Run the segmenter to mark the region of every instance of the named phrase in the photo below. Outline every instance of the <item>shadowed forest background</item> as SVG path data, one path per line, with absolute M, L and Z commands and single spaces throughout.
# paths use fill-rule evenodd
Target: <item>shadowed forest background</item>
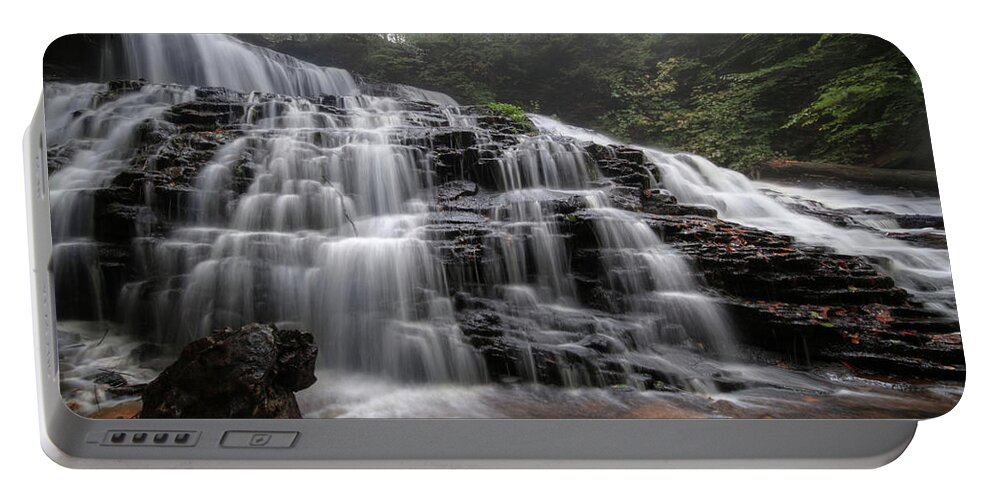
M 654 145 L 701 154 L 725 166 L 745 171 L 772 158 L 817 161 L 885 168 L 933 170 L 933 162 L 921 83 L 909 60 L 894 46 L 881 38 L 863 35 L 637 35 L 527 34 L 517 35 L 412 34 L 402 35 L 349 34 L 302 35 L 240 35 L 246 40 L 320 64 L 348 69 L 372 79 L 410 84 L 448 93 L 464 104 L 499 102 L 550 115 L 580 125 L 607 131 L 624 141 Z

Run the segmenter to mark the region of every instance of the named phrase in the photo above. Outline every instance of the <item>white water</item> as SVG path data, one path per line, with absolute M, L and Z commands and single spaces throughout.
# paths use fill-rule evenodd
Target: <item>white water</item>
M 610 207 L 607 192 L 612 186 L 598 180 L 597 168 L 577 142 L 542 136 L 527 138 L 505 152 L 499 163 L 499 186 L 502 191 L 490 216 L 497 230 L 494 247 L 497 256 L 488 281 L 497 285 L 498 296 L 510 305 L 505 314 L 532 334 L 525 338 L 510 340 L 532 355 L 520 367 L 527 380 L 538 381 L 536 361 L 545 352 L 556 358 L 559 378 L 568 386 L 605 385 L 605 374 L 567 361 L 570 356 L 590 357 L 589 343 L 607 343 L 618 352 L 610 360 L 627 375 L 627 383 L 639 388 L 645 385 L 633 366 L 650 367 L 668 374 L 671 383 L 687 391 L 716 392 L 707 371 L 670 361 L 674 351 L 660 351 L 664 346 L 707 345 L 715 354 L 734 351 L 734 333 L 728 325 L 722 307 L 703 293 L 690 263 L 665 243 L 634 214 Z M 575 198 L 585 207 L 597 233 L 607 285 L 625 299 L 614 307 L 625 319 L 608 318 L 578 305 L 577 288 L 557 215 L 550 205 Z
M 644 315 L 645 321 L 655 325 L 648 336 L 636 340 L 645 349 L 658 344 L 676 344 L 687 340 L 707 344 L 725 352 L 733 348 L 733 331 L 719 305 L 710 298 L 699 293 L 700 286 L 690 262 L 687 258 L 659 240 L 658 236 L 646 223 L 630 212 L 612 208 L 597 208 L 593 211 L 600 216 L 594 223 L 599 242 L 605 254 L 605 266 L 608 270 L 608 280 L 612 288 L 621 292 L 631 314 Z
M 817 188 L 807 188 L 768 182 L 752 181 L 758 189 L 767 189 L 793 196 L 818 202 L 829 208 L 842 210 L 847 209 L 866 209 L 897 214 L 914 214 L 934 216 L 942 216 L 941 202 L 937 196 L 916 195 L 870 194 L 851 189 Z
M 92 374 L 107 369 L 128 371 L 136 381 L 146 381 L 156 369 L 133 361 L 134 334 L 176 347 L 223 327 L 264 320 L 314 331 L 321 353 L 319 383 L 299 395 L 307 416 L 499 416 L 560 415 L 564 407 L 583 417 L 600 407 L 622 417 L 642 404 L 675 403 L 693 417 L 714 412 L 707 406 L 719 397 L 756 413 L 796 394 L 837 394 L 837 388 L 817 377 L 735 361 L 734 333 L 718 303 L 704 293 L 690 262 L 660 239 L 638 216 L 609 206 L 606 183 L 595 181 L 596 171 L 575 141 L 545 136 L 529 138 L 503 152 L 498 162 L 500 191 L 489 217 L 486 252 L 493 256 L 482 297 L 500 304 L 496 313 L 513 326 L 502 340 L 519 348 L 521 382 L 539 381 L 542 360 L 552 359 L 564 389 L 490 383 L 481 355 L 466 343 L 450 298 L 461 286 L 447 277 L 433 242 L 425 237 L 436 206 L 428 156 L 412 145 L 428 129 L 451 125 L 471 130 L 482 143 L 488 136 L 445 95 L 399 85 L 399 97 L 442 104 L 434 113 L 410 110 L 401 98 L 364 95 L 347 72 L 315 66 L 223 36 L 161 36 L 157 38 L 129 37 L 134 75 L 157 81 L 226 86 L 251 92 L 244 133 L 220 148 L 196 178 L 191 218 L 164 238 L 134 238 L 136 280 L 123 285 L 119 307 L 126 332 L 93 330 L 61 321 L 76 342 L 62 359 L 66 395 L 91 410 L 109 397 L 89 387 Z M 49 84 L 46 91 L 50 145 L 79 143 L 70 164 L 52 177 L 57 283 L 92 300 L 107 292 L 100 280 L 90 195 L 127 167 L 136 134 L 158 126 L 164 109 L 193 97 L 189 87 L 152 85 L 101 104 L 94 101 L 106 86 Z M 663 173 L 663 184 L 685 202 L 712 203 L 728 219 L 808 235 L 813 230 L 779 220 L 799 217 L 761 194 L 741 176 L 687 157 L 648 151 Z M 611 290 L 621 294 L 614 314 L 583 308 L 553 203 L 579 198 L 592 218 Z M 594 357 L 593 344 L 607 345 L 605 357 L 623 374 L 626 388 L 645 389 L 660 383 L 678 395 L 635 390 L 629 393 L 585 388 L 611 384 L 604 373 L 576 361 Z M 538 116 L 534 120 L 543 130 L 581 140 L 615 141 Z M 336 94 L 335 104 L 345 113 L 330 113 L 299 95 Z M 752 385 L 756 393 L 722 396 L 719 384 L 729 379 Z M 245 193 L 236 192 L 235 177 L 244 169 L 251 171 L 251 183 Z M 647 368 L 664 374 L 665 381 L 646 382 L 637 370 Z
M 399 142 L 414 123 L 444 125 L 435 118 L 411 115 L 393 98 L 356 95 L 356 82 L 343 70 L 319 67 L 221 35 L 126 35 L 130 75 L 159 81 L 222 85 L 236 89 L 304 95 L 335 93 L 344 114 L 324 112 L 307 99 L 250 94 L 246 123 L 253 131 L 223 147 L 197 178 L 196 217 L 164 241 L 140 237 L 134 240 L 137 266 L 149 279 L 124 285 L 120 301 L 126 324 L 160 342 L 183 344 L 220 327 L 265 320 L 306 326 L 318 335 L 325 365 L 412 380 L 480 380 L 483 376 L 477 355 L 462 342 L 452 314 L 447 285 L 430 247 L 418 236 L 427 201 L 433 197 L 424 154 Z M 60 312 L 103 318 L 100 297 L 109 292 L 101 281 L 97 243 L 93 243 L 92 192 L 105 186 L 129 164 L 138 134 L 153 131 L 166 108 L 194 97 L 192 88 L 155 84 L 108 98 L 101 97 L 107 86 L 50 84 L 46 90 L 50 142 L 78 146 L 70 163 L 52 177 L 56 276 L 64 295 L 85 303 L 71 307 L 62 299 Z M 231 192 L 232 173 L 248 160 L 253 182 L 243 196 Z M 403 86 L 404 92 L 423 100 L 454 101 L 444 95 Z
M 448 107 L 456 107 L 460 104 L 456 100 L 444 93 L 430 90 L 423 89 L 407 85 L 397 85 L 399 92 L 399 97 L 409 100 L 434 103 Z
M 160 120 L 162 114 L 173 105 L 193 98 L 192 89 L 177 86 L 147 85 L 140 90 L 106 102 L 100 96 L 109 89 L 103 84 L 71 85 L 52 83 L 45 86 L 46 133 L 49 144 L 56 144 L 73 150 L 70 160 L 51 176 L 49 181 L 52 219 L 53 257 L 56 283 L 74 284 L 75 290 L 65 288 L 61 293 L 63 311 L 72 311 L 99 320 L 104 316 L 100 298 L 106 291 L 98 267 L 98 249 L 92 240 L 94 233 L 94 191 L 108 185 L 119 172 L 129 167 L 132 160 L 129 155 L 142 134 L 152 133 L 164 125 Z
M 703 157 L 686 153 L 672 153 L 650 148 L 642 148 L 657 170 L 663 187 L 671 192 L 681 203 L 702 204 L 715 208 L 722 219 L 791 236 L 806 244 L 827 247 L 844 254 L 867 256 L 884 272 L 893 277 L 898 285 L 909 290 L 930 307 L 950 315 L 955 314 L 950 264 L 947 249 L 918 247 L 869 230 L 842 228 L 816 218 L 793 211 L 760 191 L 758 187 L 767 187 L 778 191 L 804 196 L 834 208 L 871 208 L 901 213 L 941 214 L 937 198 L 903 198 L 895 196 L 867 195 L 855 192 L 836 190 L 811 190 L 756 184 L 740 173 L 717 166 Z M 542 132 L 605 144 L 617 143 L 612 138 L 565 124 L 544 116 L 531 115 L 532 119 Z
M 523 293 L 539 296 L 544 300 L 574 305 L 575 288 L 567 269 L 569 265 L 563 238 L 551 213 L 547 209 L 546 204 L 573 195 L 579 195 L 589 181 L 589 166 L 582 150 L 575 144 L 557 142 L 544 137 L 523 140 L 521 144 L 508 150 L 500 160 L 499 183 L 504 193 L 500 195 L 490 217 L 497 225 L 498 232 L 494 247 L 498 254 L 497 265 L 491 271 L 490 282 L 516 285 L 510 291 L 517 295 Z M 529 288 L 519 288 L 530 283 L 534 286 Z
M 211 34 L 137 34 L 122 35 L 127 58 L 125 76 L 132 79 L 143 78 L 151 82 L 204 86 L 217 86 L 242 91 L 258 91 L 300 96 L 314 96 L 322 94 L 349 95 L 358 94 L 358 85 L 347 71 L 335 68 L 320 67 L 283 54 L 243 42 L 229 35 Z
M 182 345 L 219 328 L 255 322 L 271 322 L 313 330 L 319 341 L 323 367 L 336 371 L 384 376 L 395 380 L 473 383 L 487 380 L 480 354 L 468 346 L 455 320 L 450 285 L 432 244 L 423 238 L 429 212 L 435 209 L 429 158 L 406 138 L 424 136 L 422 129 L 439 126 L 437 120 L 390 97 L 344 96 L 337 101 L 345 113 L 324 111 L 308 99 L 250 94 L 245 126 L 249 129 L 220 148 L 197 177 L 192 219 L 163 240 L 140 236 L 133 241 L 136 267 L 146 277 L 123 285 L 119 307 L 128 330 L 167 344 Z M 490 216 L 495 232 L 487 241 L 488 251 L 497 256 L 489 272 L 493 296 L 514 305 L 510 315 L 536 328 L 518 341 L 526 356 L 520 369 L 528 381 L 541 379 L 532 356 L 561 355 L 559 376 L 566 385 L 603 385 L 602 373 L 566 361 L 567 357 L 593 354 L 580 343 L 587 334 L 563 325 L 584 323 L 619 345 L 630 344 L 614 360 L 619 366 L 660 364 L 687 389 L 713 391 L 706 374 L 673 365 L 654 351 L 657 344 L 679 344 L 690 341 L 727 347 L 733 337 L 717 304 L 701 293 L 688 263 L 634 216 L 607 206 L 604 183 L 594 183 L 595 167 L 577 144 L 537 136 L 506 150 L 498 162 L 501 193 Z M 579 307 L 564 240 L 550 203 L 577 196 L 591 210 L 606 251 L 604 265 L 645 268 L 645 279 L 610 278 L 610 287 L 631 299 L 617 306 L 630 317 L 621 324 Z M 84 284 L 99 281 L 93 244 L 80 232 L 80 240 L 61 247 L 55 258 L 64 283 Z M 85 172 L 100 172 L 79 182 L 87 191 L 102 187 L 128 165 L 104 160 Z M 140 118 L 155 119 L 170 105 L 189 97 L 182 87 L 150 86 L 148 92 L 168 92 Z M 234 192 L 238 169 L 250 169 L 252 181 L 243 194 Z M 125 135 L 136 133 L 136 125 L 130 122 L 104 128 Z M 131 151 L 128 143 L 107 142 L 119 156 Z M 92 213 L 83 215 L 73 231 L 92 222 Z M 132 102 L 130 93 L 104 106 Z M 94 299 L 105 292 L 98 283 L 91 286 Z M 73 220 L 56 206 L 55 219 Z M 72 179 L 75 165 L 58 174 Z M 474 129 L 481 141 L 487 138 L 485 131 Z M 62 128 L 80 126 L 52 120 Z
M 421 237 L 434 200 L 428 162 L 419 149 L 399 144 L 398 139 L 416 134 L 424 118 L 391 98 L 359 96 L 344 98 L 345 115 L 325 113 L 306 99 L 261 100 L 247 113 L 250 132 L 224 145 L 196 179 L 198 211 L 188 227 L 175 230 L 166 241 L 136 239 L 137 258 L 150 280 L 128 283 L 122 292 L 122 308 L 137 332 L 151 327 L 157 340 L 180 345 L 220 328 L 264 320 L 313 330 L 320 343 L 323 367 L 339 371 L 381 375 L 400 381 L 481 382 L 487 378 L 479 355 L 466 344 L 454 317 L 449 283 L 431 245 Z M 656 345 L 696 341 L 725 348 L 733 343 L 721 310 L 710 298 L 701 295 L 689 264 L 633 215 L 607 207 L 605 192 L 589 187 L 596 170 L 577 144 L 538 137 L 507 150 L 499 162 L 502 192 L 491 215 L 496 231 L 488 249 L 499 257 L 489 272 L 496 296 L 517 305 L 511 315 L 534 324 L 538 331 L 522 341 L 526 353 L 532 346 L 586 356 L 575 332 L 557 329 L 556 322 L 590 322 L 594 312 L 579 308 L 564 241 L 548 203 L 578 195 L 593 211 L 610 266 L 635 266 L 648 272 L 636 282 L 613 275 L 611 286 L 632 299 L 621 306 L 630 316 L 625 326 L 593 321 L 599 333 L 619 343 L 635 330 L 633 344 L 639 364 L 663 363 L 668 371 L 682 372 L 652 351 Z M 567 385 L 601 385 L 600 375 L 562 360 L 561 377 Z M 250 167 L 253 180 L 244 195 L 232 192 L 235 170 Z M 713 391 L 704 374 L 691 371 L 682 374 L 686 388 Z M 520 370 L 532 381 L 539 378 L 532 360 L 524 359 Z M 634 354 L 620 353 L 615 361 L 625 366 Z
M 202 208 L 195 225 L 175 232 L 165 244 L 152 244 L 147 267 L 171 274 L 187 274 L 177 301 L 171 290 L 163 290 L 157 321 L 159 339 L 182 344 L 218 328 L 263 320 L 300 325 L 316 333 L 326 367 L 387 375 L 405 380 L 478 381 L 484 376 L 477 355 L 463 343 L 454 321 L 446 280 L 427 242 L 418 235 L 424 223 L 424 207 L 432 198 L 430 180 L 423 175 L 427 159 L 416 149 L 397 144 L 398 128 L 409 128 L 408 112 L 390 98 L 345 99 L 348 112 L 345 116 L 323 113 L 307 100 L 283 100 L 278 107 L 264 102 L 250 112 L 252 132 L 224 146 L 197 180 Z M 246 193 L 238 197 L 231 192 L 232 172 L 248 161 L 254 178 Z M 137 310 L 141 282 L 125 288 L 125 310 Z M 183 262 L 179 268 L 169 268 L 169 262 Z

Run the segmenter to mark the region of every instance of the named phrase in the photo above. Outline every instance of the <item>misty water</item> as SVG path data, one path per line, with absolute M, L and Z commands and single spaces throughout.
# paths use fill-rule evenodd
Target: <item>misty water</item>
M 617 144 L 614 139 L 542 116 L 530 116 L 540 132 L 496 153 L 498 187 L 485 217 L 494 231 L 486 239 L 485 289 L 471 292 L 500 305 L 499 313 L 528 333 L 505 339 L 523 351 L 515 380 L 491 380 L 482 356 L 466 339 L 456 319 L 455 297 L 473 286 L 462 277 L 445 272 L 433 230 L 439 208 L 428 155 L 419 146 L 434 128 L 452 127 L 484 137 L 490 133 L 446 94 L 399 84 L 372 84 L 342 69 L 324 68 L 223 35 L 125 35 L 126 64 L 117 74 L 149 81 L 140 90 L 105 99 L 108 83 L 47 83 L 45 91 L 48 146 L 72 147 L 71 160 L 51 175 L 55 282 L 72 288 L 74 298 L 58 302 L 59 313 L 90 311 L 89 319 L 59 321 L 63 393 L 85 414 L 123 399 L 92 384 L 93 374 L 115 369 L 137 384 L 154 378 L 186 343 L 224 327 L 263 321 L 314 332 L 320 351 L 318 383 L 296 395 L 307 417 L 619 417 L 783 416 L 856 416 L 916 414 L 945 408 L 958 387 L 865 379 L 829 366 L 800 369 L 741 343 L 726 307 L 702 282 L 692 260 L 664 241 L 636 214 L 610 204 L 610 189 L 581 147 L 586 142 Z M 643 148 L 666 189 L 684 203 L 712 206 L 722 219 L 779 233 L 845 254 L 866 256 L 898 284 L 945 314 L 955 314 L 947 250 L 915 246 L 886 235 L 887 220 L 866 218 L 867 229 L 844 229 L 798 212 L 769 192 L 838 209 L 866 208 L 898 214 L 941 215 L 937 198 L 758 183 L 698 156 Z M 142 136 L 172 130 L 164 115 L 172 106 L 194 100 L 198 87 L 222 87 L 243 93 L 250 104 L 239 136 L 221 146 L 197 173 L 185 220 L 163 239 L 138 226 L 131 242 L 135 274 L 116 290 L 117 313 L 105 315 L 100 297 L 110 292 L 97 267 L 100 256 L 92 197 L 126 169 Z M 548 205 L 577 197 L 595 218 L 594 231 L 609 272 L 607 283 L 625 314 L 606 314 L 581 305 L 560 225 Z M 561 387 L 539 384 L 537 352 L 573 359 L 589 355 L 591 340 L 609 347 L 609 362 L 625 375 L 621 384 L 577 363 L 560 363 Z M 669 374 L 671 385 L 663 391 L 649 385 L 631 368 L 635 364 Z M 239 194 L 235 186 L 244 164 L 252 169 L 251 183 Z M 135 358 L 134 349 L 150 342 L 160 348 L 144 359 Z M 150 185 L 142 196 L 150 211 L 155 195 Z

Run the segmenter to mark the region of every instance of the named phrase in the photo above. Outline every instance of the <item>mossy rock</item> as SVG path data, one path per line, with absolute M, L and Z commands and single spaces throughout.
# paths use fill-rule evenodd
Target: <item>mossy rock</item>
M 486 105 L 491 111 L 512 121 L 518 133 L 531 134 L 536 134 L 538 130 L 527 116 L 526 112 L 520 107 L 512 104 L 491 102 Z

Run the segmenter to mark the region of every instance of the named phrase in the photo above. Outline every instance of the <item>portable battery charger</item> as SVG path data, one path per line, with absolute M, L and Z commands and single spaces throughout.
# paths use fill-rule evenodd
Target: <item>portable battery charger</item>
M 55 462 L 72 467 L 876 467 L 895 459 L 909 445 L 919 420 L 941 415 L 956 405 L 964 386 L 965 366 L 922 89 L 911 63 L 889 42 L 867 35 L 344 35 L 79 34 L 56 39 L 45 54 L 44 94 L 24 141 L 43 446 Z

